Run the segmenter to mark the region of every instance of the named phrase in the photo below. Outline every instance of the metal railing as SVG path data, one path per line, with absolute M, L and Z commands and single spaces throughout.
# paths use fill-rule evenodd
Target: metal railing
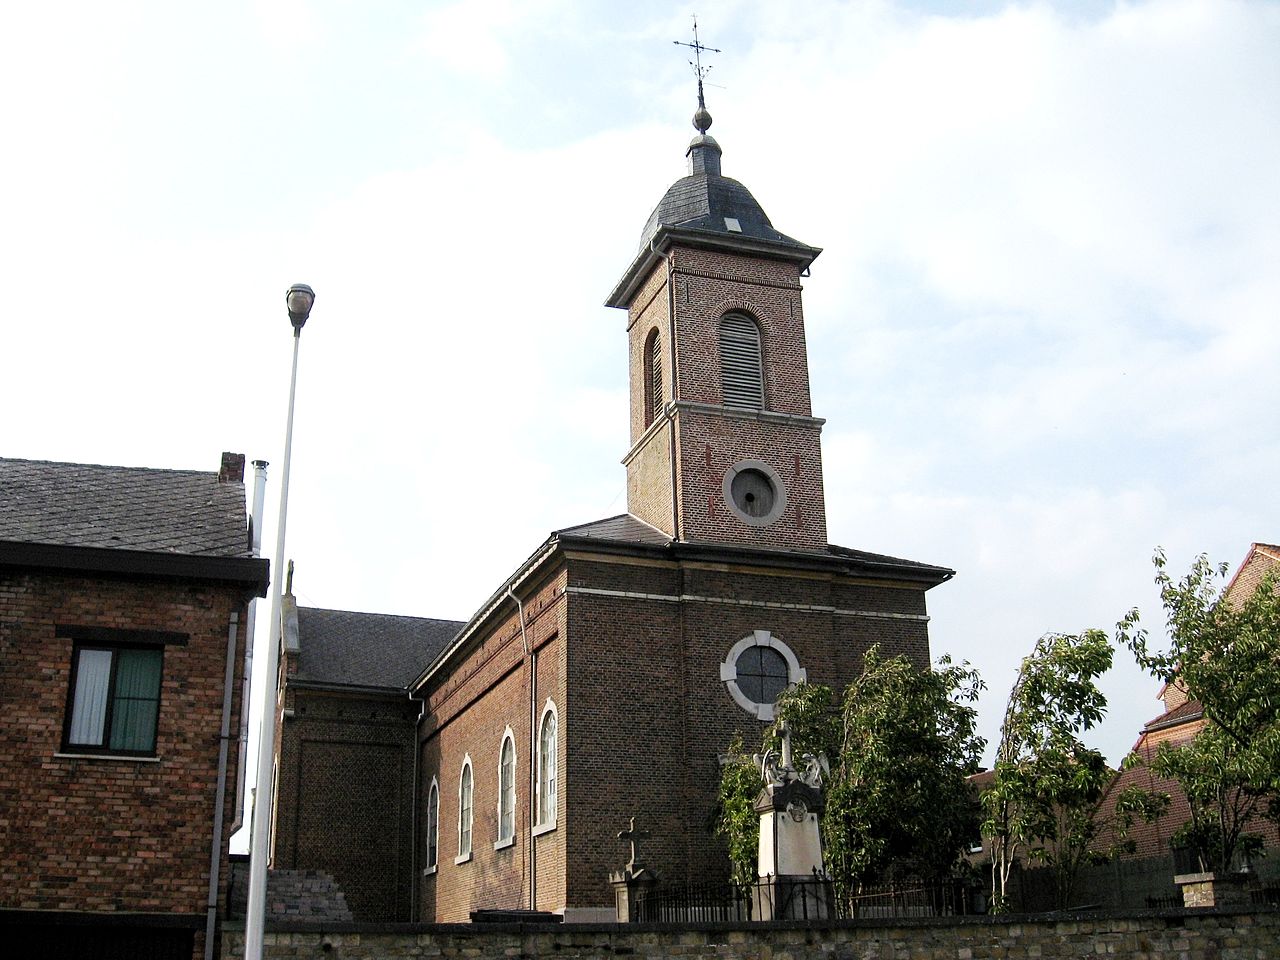
M 964 881 L 925 882 L 911 881 L 845 887 L 822 877 L 807 878 L 769 877 L 750 884 L 695 884 L 657 888 L 637 896 L 637 919 L 643 922 L 764 922 L 790 920 L 861 919 L 956 916 L 970 915 L 986 911 L 984 891 Z

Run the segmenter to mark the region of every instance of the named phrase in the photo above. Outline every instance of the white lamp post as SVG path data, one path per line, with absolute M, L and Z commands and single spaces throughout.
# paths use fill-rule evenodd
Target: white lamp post
M 298 356 L 301 330 L 308 318 L 315 298 L 313 290 L 305 284 L 294 284 L 287 292 L 288 315 L 294 330 L 291 375 L 281 478 L 276 549 L 272 574 L 272 589 L 265 675 L 261 696 L 262 708 L 258 753 L 257 776 L 251 832 L 250 877 L 246 921 L 245 960 L 261 960 L 265 925 L 267 872 L 270 851 L 275 739 L 278 708 L 277 694 L 281 629 L 282 587 L 285 564 L 285 539 Z

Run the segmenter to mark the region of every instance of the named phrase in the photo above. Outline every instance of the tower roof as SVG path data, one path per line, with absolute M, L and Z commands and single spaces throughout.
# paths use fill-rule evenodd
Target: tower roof
M 671 185 L 646 222 L 638 252 L 629 267 L 606 301 L 607 306 L 625 308 L 635 287 L 673 242 L 796 261 L 802 271 L 822 252 L 776 230 L 758 201 L 742 183 L 721 174 L 722 147 L 706 131 L 712 119 L 701 102 L 693 122 L 698 131 L 687 150 L 689 173 Z
M 720 171 L 721 146 L 708 134 L 700 134 L 691 141 L 686 154 L 689 159 L 689 174 L 672 184 L 648 219 L 641 237 L 640 252 L 647 248 L 662 226 L 671 226 L 727 239 L 750 238 L 784 246 L 812 257 L 813 249 L 774 229 L 766 213 L 748 189 L 739 181 L 722 175 Z

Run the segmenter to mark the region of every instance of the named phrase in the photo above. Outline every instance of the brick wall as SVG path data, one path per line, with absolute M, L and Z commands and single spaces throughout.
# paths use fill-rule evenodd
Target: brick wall
M 669 883 L 728 876 L 728 857 L 711 829 L 719 777 L 719 758 L 737 733 L 755 750 L 765 726 L 733 701 L 720 678 L 720 666 L 736 641 L 765 629 L 792 649 L 811 681 L 842 688 L 858 675 L 866 648 L 879 642 L 888 656 L 904 652 L 922 667 L 929 662 L 923 591 L 917 586 L 859 582 L 845 577 L 805 570 L 689 561 L 661 561 L 595 556 L 569 560 L 568 714 L 572 718 L 565 789 L 573 815 L 568 838 L 568 903 L 585 908 L 613 903 L 607 873 L 625 863 L 627 847 L 612 837 L 632 818 L 653 837 L 642 845 L 643 861 Z
M 304 868 L 330 873 L 342 888 L 355 918 L 362 921 L 406 921 L 412 918 L 413 863 L 412 858 L 415 707 L 402 690 L 379 693 L 312 690 L 289 686 L 281 732 L 273 867 Z
M 505 925 L 489 930 L 473 927 L 383 929 L 333 928 L 322 932 L 273 927 L 267 934 L 264 956 L 281 960 L 420 957 L 425 956 L 485 958 L 556 957 L 566 960 L 613 960 L 616 956 L 710 958 L 829 960 L 833 957 L 896 960 L 1024 960 L 1031 958 L 1074 960 L 1087 957 L 1174 958 L 1181 960 L 1260 960 L 1274 956 L 1280 937 L 1280 913 L 1209 911 L 1201 913 L 1118 913 L 1068 917 L 1026 916 L 964 920 L 871 921 L 823 926 L 800 924 L 741 926 L 701 924 L 680 927 L 657 925 L 572 925 L 548 928 L 532 925 Z M 228 928 L 223 935 L 223 959 L 232 960 L 243 955 L 243 932 Z
M 794 263 L 677 246 L 638 289 L 629 310 L 631 450 L 627 457 L 629 511 L 680 539 L 811 549 L 825 546 L 826 534 L 819 423 L 812 419 L 800 283 Z M 719 349 L 719 322 L 728 311 L 744 311 L 760 322 L 766 407 L 760 413 L 723 409 Z M 728 468 L 746 459 L 768 462 L 786 487 L 787 512 L 766 528 L 744 523 L 725 503 L 721 484 Z M 664 397 L 681 405 L 677 414 L 675 464 L 679 529 L 671 519 L 671 452 L 667 426 L 651 430 L 645 420 L 646 345 L 655 330 L 662 342 Z M 690 404 L 711 405 L 714 409 L 684 406 Z
M 461 921 L 477 909 L 516 908 L 562 909 L 565 905 L 565 744 L 571 724 L 565 698 L 565 613 L 563 572 L 555 570 L 540 584 L 520 588 L 525 615 L 525 633 L 522 637 L 516 603 L 507 599 L 475 635 L 448 675 L 424 688 L 428 712 L 419 735 L 418 831 L 419 917 L 424 920 Z M 556 706 L 559 718 L 557 761 L 558 815 L 554 830 L 533 826 L 532 777 L 536 767 L 536 729 L 548 700 Z M 515 842 L 497 849 L 499 752 L 508 726 L 515 741 Z M 459 781 L 465 759 L 470 758 L 473 781 L 472 855 L 460 863 L 458 859 Z M 425 861 L 425 806 L 433 776 L 440 788 L 438 863 L 434 873 L 421 873 Z
M 5 703 L 5 722 L 0 728 L 0 909 L 156 912 L 202 914 L 206 902 L 229 621 L 234 612 L 240 619 L 235 657 L 233 720 L 239 716 L 246 606 L 239 588 L 119 578 L 5 572 L 0 575 L 0 702 Z M 58 634 L 57 625 L 174 632 L 187 635 L 187 643 L 165 645 L 155 759 L 101 758 L 61 754 L 74 640 Z M 233 818 L 238 739 L 233 725 L 228 762 L 226 819 Z M 225 892 L 227 843 L 224 837 L 222 879 Z

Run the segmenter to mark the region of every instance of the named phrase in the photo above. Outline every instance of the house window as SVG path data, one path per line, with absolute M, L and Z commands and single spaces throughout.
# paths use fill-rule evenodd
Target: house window
M 721 367 L 722 401 L 725 406 L 742 409 L 759 410 L 764 408 L 764 391 L 762 371 L 761 334 L 756 321 L 745 313 L 731 312 L 720 320 L 719 337 Z
M 71 672 L 71 684 L 64 747 L 69 752 L 102 753 L 141 756 L 155 755 L 164 649 L 158 646 L 117 646 L 85 641 L 74 644 Z
M 720 667 L 720 677 L 733 700 L 759 720 L 773 721 L 775 701 L 787 687 L 806 679 L 806 673 L 789 647 L 767 630 L 755 630 L 734 645 Z
M 558 730 L 557 713 L 554 703 L 548 700 L 541 719 L 538 742 L 538 775 L 537 779 L 538 797 L 538 825 L 543 828 L 553 827 L 557 820 L 557 738 Z
M 454 863 L 461 863 L 470 860 L 472 853 L 473 803 L 473 777 L 471 760 L 468 754 L 464 759 L 458 787 L 459 804 L 458 835 L 458 852 Z
M 515 827 L 515 801 L 516 797 L 515 776 L 515 741 L 509 726 L 504 734 L 500 751 L 499 766 L 498 838 L 495 844 L 495 849 L 511 845 L 514 841 Z
M 439 828 L 439 789 L 437 780 L 433 776 L 428 798 L 426 814 L 427 820 L 426 827 L 427 847 L 426 868 L 424 872 L 428 873 L 436 871 L 438 860 Z
M 663 401 L 663 390 L 661 344 L 658 331 L 655 327 L 648 337 L 644 355 L 644 382 L 645 420 L 646 427 L 653 423 L 662 407 Z

